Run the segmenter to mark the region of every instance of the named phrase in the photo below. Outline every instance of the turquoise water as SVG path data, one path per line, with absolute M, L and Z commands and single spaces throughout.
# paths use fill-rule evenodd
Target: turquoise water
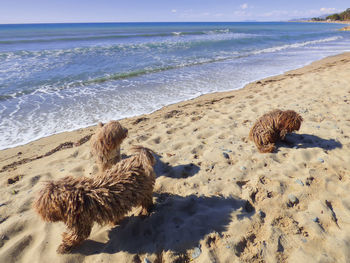
M 88 126 L 100 121 L 123 118 L 153 111 L 165 105 L 212 92 L 232 90 L 242 88 L 246 83 L 302 66 L 320 58 L 350 50 L 350 33 L 337 30 L 343 25 L 308 23 L 98 23 L 96 24 L 47 24 L 25 25 L 0 25 L 0 149 L 16 146 L 47 135 Z

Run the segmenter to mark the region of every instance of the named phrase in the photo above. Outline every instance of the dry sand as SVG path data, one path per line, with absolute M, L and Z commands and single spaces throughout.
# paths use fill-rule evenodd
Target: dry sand
M 350 54 L 346 53 L 319 61 L 300 69 L 252 83 L 240 90 L 230 92 L 205 95 L 192 100 L 172 105 L 150 114 L 122 120 L 121 124 L 129 129 L 129 135 L 122 147 L 122 153 L 127 155 L 132 144 L 139 144 L 149 147 L 159 154 L 156 169 L 157 177 L 154 194 L 155 208 L 150 217 L 144 219 L 131 215 L 115 228 L 95 225 L 89 239 L 70 255 L 57 255 L 56 249 L 61 240 L 60 234 L 64 231 L 63 223 L 43 223 L 30 207 L 35 194 L 46 180 L 57 179 L 69 174 L 75 176 L 95 176 L 97 168 L 89 153 L 89 143 L 72 144 L 94 132 L 94 127 L 44 138 L 20 147 L 0 151 L 0 262 L 159 262 L 350 262 Z M 253 143 L 247 140 L 249 130 L 257 118 L 264 113 L 275 108 L 296 110 L 305 119 L 299 132 L 287 136 L 287 142 L 278 144 L 277 153 L 260 154 Z

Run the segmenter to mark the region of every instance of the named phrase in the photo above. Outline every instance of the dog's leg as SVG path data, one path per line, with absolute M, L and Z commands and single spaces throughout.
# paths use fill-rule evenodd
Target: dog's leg
M 120 146 L 117 147 L 117 148 L 110 152 L 106 158 L 102 161 L 101 162 L 100 167 L 100 171 L 103 172 L 109 169 L 114 165 L 120 161 L 121 160 L 120 151 Z
M 284 140 L 286 135 L 288 132 L 286 129 L 282 129 L 280 132 L 280 139 L 283 140 Z
M 150 213 L 153 207 L 153 202 L 152 193 L 151 195 L 146 197 L 142 202 L 141 204 L 142 208 L 142 209 L 139 214 L 139 215 L 144 216 L 148 216 Z
M 114 163 L 112 164 L 115 164 L 121 160 L 120 148 L 120 144 L 119 146 L 117 146 L 115 154 Z
M 273 138 L 270 133 L 266 133 L 268 132 L 261 134 L 258 136 L 256 136 L 253 138 L 256 145 L 260 153 L 271 153 L 275 150 L 275 146 L 273 142 Z
M 267 143 L 269 144 L 261 145 L 257 145 L 259 152 L 264 153 L 270 153 L 274 152 L 275 148 L 275 144 L 273 143 Z
M 110 224 L 112 227 L 120 224 L 120 223 L 124 218 L 126 216 L 122 215 L 121 216 L 113 220 L 115 221 L 111 222 L 110 223 Z
M 110 164 L 107 162 L 103 162 L 99 164 L 99 172 L 102 173 L 108 169 L 110 168 Z
M 108 160 L 109 161 L 105 164 L 105 168 L 104 168 L 105 170 L 109 169 L 116 164 L 121 160 L 120 153 L 120 149 L 119 152 L 117 151 L 116 155 L 112 158 Z
M 86 239 L 87 239 L 91 232 L 92 226 L 92 225 L 89 221 L 88 223 L 84 222 L 84 225 L 80 225 L 71 229 L 69 229 L 69 231 L 63 233 L 62 236 L 62 242 L 58 248 L 57 253 L 63 254 L 65 253 L 69 253 L 72 249 L 80 244 Z

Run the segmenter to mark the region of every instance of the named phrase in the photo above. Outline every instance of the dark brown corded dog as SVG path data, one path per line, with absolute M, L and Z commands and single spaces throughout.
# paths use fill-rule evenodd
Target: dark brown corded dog
M 111 121 L 104 125 L 100 122 L 97 129 L 95 134 L 91 138 L 90 144 L 91 148 L 91 153 L 96 157 L 100 172 L 102 172 L 108 169 L 113 165 L 120 161 L 120 146 L 124 139 L 127 137 L 128 131 L 127 129 L 122 127 L 118 121 Z
M 301 124 L 303 120 L 299 114 L 294 111 L 290 110 L 282 111 L 277 109 L 269 112 L 260 117 L 255 123 L 251 129 L 249 135 L 249 139 L 255 142 L 255 143 L 260 153 L 272 153 L 275 149 L 275 142 L 278 140 L 284 140 L 286 134 L 300 129 Z
M 53 222 L 61 221 L 65 223 L 67 231 L 62 234 L 62 242 L 56 251 L 59 253 L 67 253 L 87 239 L 95 222 L 101 225 L 110 224 L 118 224 L 123 218 L 133 207 L 142 206 L 141 215 L 148 215 L 153 204 L 152 196 L 155 179 L 155 173 L 153 167 L 156 162 L 151 150 L 138 146 L 133 148 L 137 154 L 121 161 L 105 173 L 94 178 L 82 177 L 78 178 L 71 176 L 66 177 L 56 181 L 47 182 L 44 188 L 40 191 L 38 196 L 33 205 L 34 208 L 44 221 Z

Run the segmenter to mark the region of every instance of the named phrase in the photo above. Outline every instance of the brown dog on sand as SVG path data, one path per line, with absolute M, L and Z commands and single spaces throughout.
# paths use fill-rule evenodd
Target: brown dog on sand
M 303 120 L 299 114 L 294 111 L 290 110 L 282 111 L 277 109 L 269 112 L 260 117 L 255 123 L 251 129 L 249 135 L 249 139 L 255 142 L 255 143 L 260 153 L 272 153 L 275 149 L 275 142 L 278 140 L 282 140 L 285 138 L 286 134 L 300 129 L 301 124 Z
M 128 131 L 127 129 L 122 127 L 118 121 L 111 121 L 104 125 L 100 121 L 96 132 L 91 138 L 90 147 L 91 145 L 91 153 L 96 156 L 99 167 L 100 172 L 102 172 L 109 168 L 113 165 L 120 161 L 120 146 L 123 140 L 127 137 Z
M 155 173 L 153 167 L 156 161 L 151 150 L 139 146 L 134 147 L 135 155 L 123 160 L 101 175 L 93 178 L 83 177 L 78 178 L 69 176 L 56 181 L 47 182 L 44 188 L 40 191 L 38 196 L 33 205 L 34 208 L 44 221 L 53 222 L 61 221 L 65 223 L 67 231 L 62 234 L 62 242 L 56 251 L 59 253 L 67 253 L 87 239 L 95 222 L 101 225 L 108 224 L 118 224 L 123 218 L 133 207 L 142 206 L 141 215 L 148 215 L 153 204 L 152 196 L 155 179 Z

